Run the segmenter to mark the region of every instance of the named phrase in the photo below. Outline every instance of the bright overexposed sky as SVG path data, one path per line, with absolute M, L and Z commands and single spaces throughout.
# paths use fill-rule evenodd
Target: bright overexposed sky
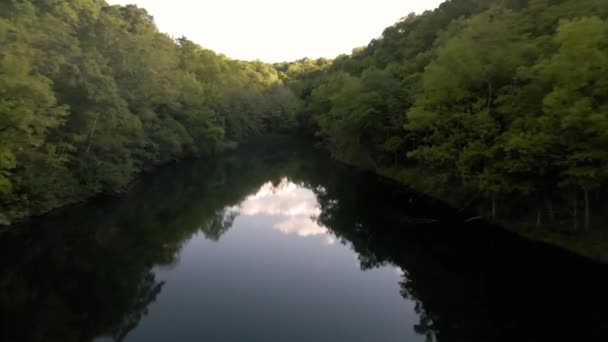
M 154 18 L 160 30 L 176 38 L 184 36 L 204 47 L 236 59 L 251 60 L 259 59 L 266 62 L 290 61 L 306 57 L 316 58 L 321 57 L 332 58 L 344 53 L 350 53 L 353 48 L 367 45 L 371 39 L 379 37 L 383 30 L 411 12 L 421 13 L 425 10 L 436 8 L 443 0 L 106 0 L 111 4 L 135 4 L 146 9 Z

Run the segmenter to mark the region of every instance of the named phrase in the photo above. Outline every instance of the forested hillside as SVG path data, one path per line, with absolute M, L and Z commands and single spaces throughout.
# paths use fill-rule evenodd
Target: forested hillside
M 449 0 L 433 11 L 406 16 L 367 46 L 335 59 L 308 60 L 270 65 L 259 62 L 235 61 L 205 49 L 184 38 L 174 39 L 158 31 L 151 16 L 143 9 L 132 6 L 110 6 L 102 0 L 4 0 L 0 8 L 0 221 L 35 215 L 100 193 L 122 192 L 139 172 L 180 158 L 208 156 L 229 149 L 250 138 L 270 132 L 301 132 L 313 137 L 340 160 L 395 178 L 409 185 L 462 204 L 482 203 L 481 214 L 498 217 L 509 203 L 523 204 L 538 224 L 561 221 L 578 230 L 587 230 L 593 219 L 593 208 L 608 180 L 608 0 Z
M 298 118 L 338 159 L 382 173 L 415 186 L 454 198 L 463 205 L 474 200 L 485 203 L 485 215 L 496 216 L 502 203 L 523 203 L 531 209 L 538 224 L 561 218 L 577 231 L 590 226 L 592 201 L 608 180 L 608 0 L 450 0 L 442 4 L 437 10 L 407 17 L 385 30 L 380 38 L 346 56 L 339 57 L 329 66 L 323 61 L 305 60 L 277 67 L 290 76 L 291 85 L 306 104 Z
M 175 40 L 158 31 L 151 16 L 143 9 L 132 6 L 110 6 L 102 0 L 1 0 L 0 8 L 0 221 L 39 214 L 62 205 L 79 201 L 97 193 L 121 192 L 139 171 L 181 158 L 210 155 L 224 150 L 247 138 L 264 132 L 288 129 L 294 125 L 298 99 L 283 85 L 278 73 L 273 67 L 262 63 L 234 61 L 202 48 L 184 38 Z

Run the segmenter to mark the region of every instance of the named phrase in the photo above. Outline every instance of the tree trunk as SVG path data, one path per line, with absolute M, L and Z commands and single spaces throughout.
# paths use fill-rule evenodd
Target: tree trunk
M 93 138 L 95 133 L 98 120 L 99 116 L 97 113 L 93 122 L 93 126 L 89 135 L 86 152 L 87 156 L 88 155 L 91 147 L 92 141 Z
M 537 211 L 536 223 L 537 227 L 540 227 L 542 224 L 542 212 L 541 208 L 538 208 Z
M 590 225 L 590 208 L 589 193 L 587 189 L 584 189 L 584 193 L 585 211 L 585 224 L 584 229 L 585 231 L 589 231 Z
M 547 206 L 549 217 L 549 219 L 552 221 L 550 222 L 555 222 L 556 217 L 555 216 L 555 212 L 553 204 L 551 200 L 548 200 L 547 202 Z
M 488 93 L 487 106 L 487 110 L 489 114 L 491 112 L 492 102 L 493 92 L 493 88 L 492 83 L 488 81 Z
M 574 231 L 577 232 L 578 230 L 578 201 L 576 191 L 574 194 L 574 202 L 573 219 Z
M 491 198 L 492 212 L 492 219 L 495 220 L 496 218 L 496 203 L 495 194 L 492 194 Z

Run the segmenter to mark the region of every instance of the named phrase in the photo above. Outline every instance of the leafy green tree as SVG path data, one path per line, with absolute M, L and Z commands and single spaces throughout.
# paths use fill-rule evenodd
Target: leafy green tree
M 584 206 L 585 228 L 590 225 L 590 193 L 600 191 L 606 182 L 606 79 L 606 22 L 608 7 L 598 0 L 495 0 L 454 0 L 442 4 L 438 9 L 418 15 L 411 14 L 385 30 L 380 38 L 372 40 L 368 46 L 353 50 L 352 54 L 338 57 L 318 75 L 298 63 L 276 66 L 284 73 L 288 84 L 304 102 L 299 121 L 311 135 L 316 135 L 336 158 L 398 179 L 425 191 L 444 193 L 456 186 L 464 198 L 482 198 L 491 205 L 490 213 L 496 217 L 498 198 L 513 202 L 523 199 L 537 208 L 537 223 L 541 222 L 546 207 L 551 218 L 556 218 L 554 205 L 564 205 L 562 193 L 569 193 L 574 200 L 571 207 L 575 220 Z M 423 169 L 424 177 L 414 175 Z
M 608 82 L 604 76 L 608 73 L 608 23 L 596 17 L 588 17 L 575 20 L 561 22 L 554 40 L 559 47 L 557 53 L 536 65 L 539 81 L 548 84 L 552 89 L 543 100 L 543 115 L 540 119 L 545 131 L 551 130 L 557 138 L 555 142 L 562 152 L 562 158 L 559 162 L 560 174 L 560 186 L 582 191 L 584 195 L 585 219 L 585 228 L 589 227 L 590 213 L 589 192 L 606 183 L 608 160 L 608 107 L 605 95 L 608 90 Z
M 0 56 L 0 118 L 0 199 L 5 203 L 11 203 L 16 195 L 19 179 L 15 174 L 29 165 L 24 165 L 22 156 L 39 151 L 54 151 L 56 146 L 46 144 L 49 131 L 61 125 L 65 119 L 67 112 L 65 106 L 59 105 L 52 89 L 52 82 L 47 78 L 33 72 L 31 57 L 33 50 L 15 34 L 18 28 L 0 18 L 0 43 L 3 47 L 3 52 Z
M 123 191 L 138 173 L 161 164 L 192 156 L 204 157 L 234 146 L 245 139 L 270 132 L 293 129 L 300 102 L 284 83 L 280 72 L 272 66 L 259 62 L 234 61 L 204 49 L 184 38 L 177 41 L 158 31 L 152 17 L 143 9 L 133 6 L 110 6 L 102 0 L 13 0 L 0 3 L 0 75 L 0 213 L 10 219 L 43 213 L 60 206 L 82 200 L 97 193 Z

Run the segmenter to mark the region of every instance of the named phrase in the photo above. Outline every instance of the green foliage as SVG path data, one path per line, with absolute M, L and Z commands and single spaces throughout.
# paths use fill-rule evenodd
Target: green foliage
M 146 11 L 135 6 L 110 6 L 100 0 L 28 0 L 3 2 L 0 8 L 0 185 L 0 213 L 11 219 L 40 214 L 57 207 L 83 199 L 97 193 L 123 191 L 139 171 L 182 158 L 215 154 L 233 146 L 241 141 L 266 132 L 293 129 L 300 101 L 284 84 L 282 74 L 272 66 L 257 62 L 234 61 L 204 49 L 184 38 L 174 40 L 158 31 L 151 16 Z
M 605 76 L 608 72 L 608 22 L 595 17 L 587 17 L 576 20 L 561 22 L 553 42 L 560 47 L 555 54 L 540 62 L 535 68 L 538 81 L 548 85 L 552 89 L 545 97 L 543 103 L 543 115 L 540 119 L 545 130 L 552 130 L 557 137 L 556 141 L 563 154 L 560 162 L 561 184 L 568 186 L 573 185 L 590 191 L 606 181 L 608 162 L 608 104 L 605 99 L 608 89 L 608 81 Z
M 314 78 L 294 72 L 289 82 L 305 102 L 301 122 L 309 122 L 307 129 L 316 133 L 336 158 L 381 173 L 411 179 L 408 168 L 423 169 L 438 189 L 452 189 L 456 186 L 471 196 L 491 199 L 494 214 L 496 197 L 548 198 L 558 198 L 584 193 L 587 224 L 589 219 L 589 192 L 599 189 L 608 182 L 608 82 L 605 77 L 608 73 L 608 7 L 604 0 L 516 0 L 498 1 L 454 0 L 443 3 L 438 9 L 418 15 L 411 14 L 385 30 L 382 36 L 349 56 L 340 56 L 318 76 Z M 580 201 L 575 200 L 574 205 L 566 209 L 576 214 Z M 298 63 L 286 69 L 300 70 Z
M 232 60 L 205 49 L 184 38 L 174 40 L 158 31 L 150 14 L 135 6 L 109 6 L 102 0 L 10 0 L 0 4 L 0 184 L 0 214 L 12 218 L 38 214 L 97 193 L 123 191 L 138 172 L 183 158 L 211 155 L 268 132 L 302 132 L 315 137 L 338 159 L 395 177 L 411 179 L 411 168 L 426 170 L 427 183 L 492 200 L 493 212 L 496 198 L 518 196 L 539 200 L 560 193 L 575 198 L 570 210 L 577 214 L 579 193 L 584 193 L 585 213 L 589 216 L 589 192 L 601 189 L 608 179 L 608 60 L 608 7 L 603 0 L 451 0 L 432 11 L 409 15 L 385 30 L 380 38 L 332 61 L 307 59 L 272 65 Z

